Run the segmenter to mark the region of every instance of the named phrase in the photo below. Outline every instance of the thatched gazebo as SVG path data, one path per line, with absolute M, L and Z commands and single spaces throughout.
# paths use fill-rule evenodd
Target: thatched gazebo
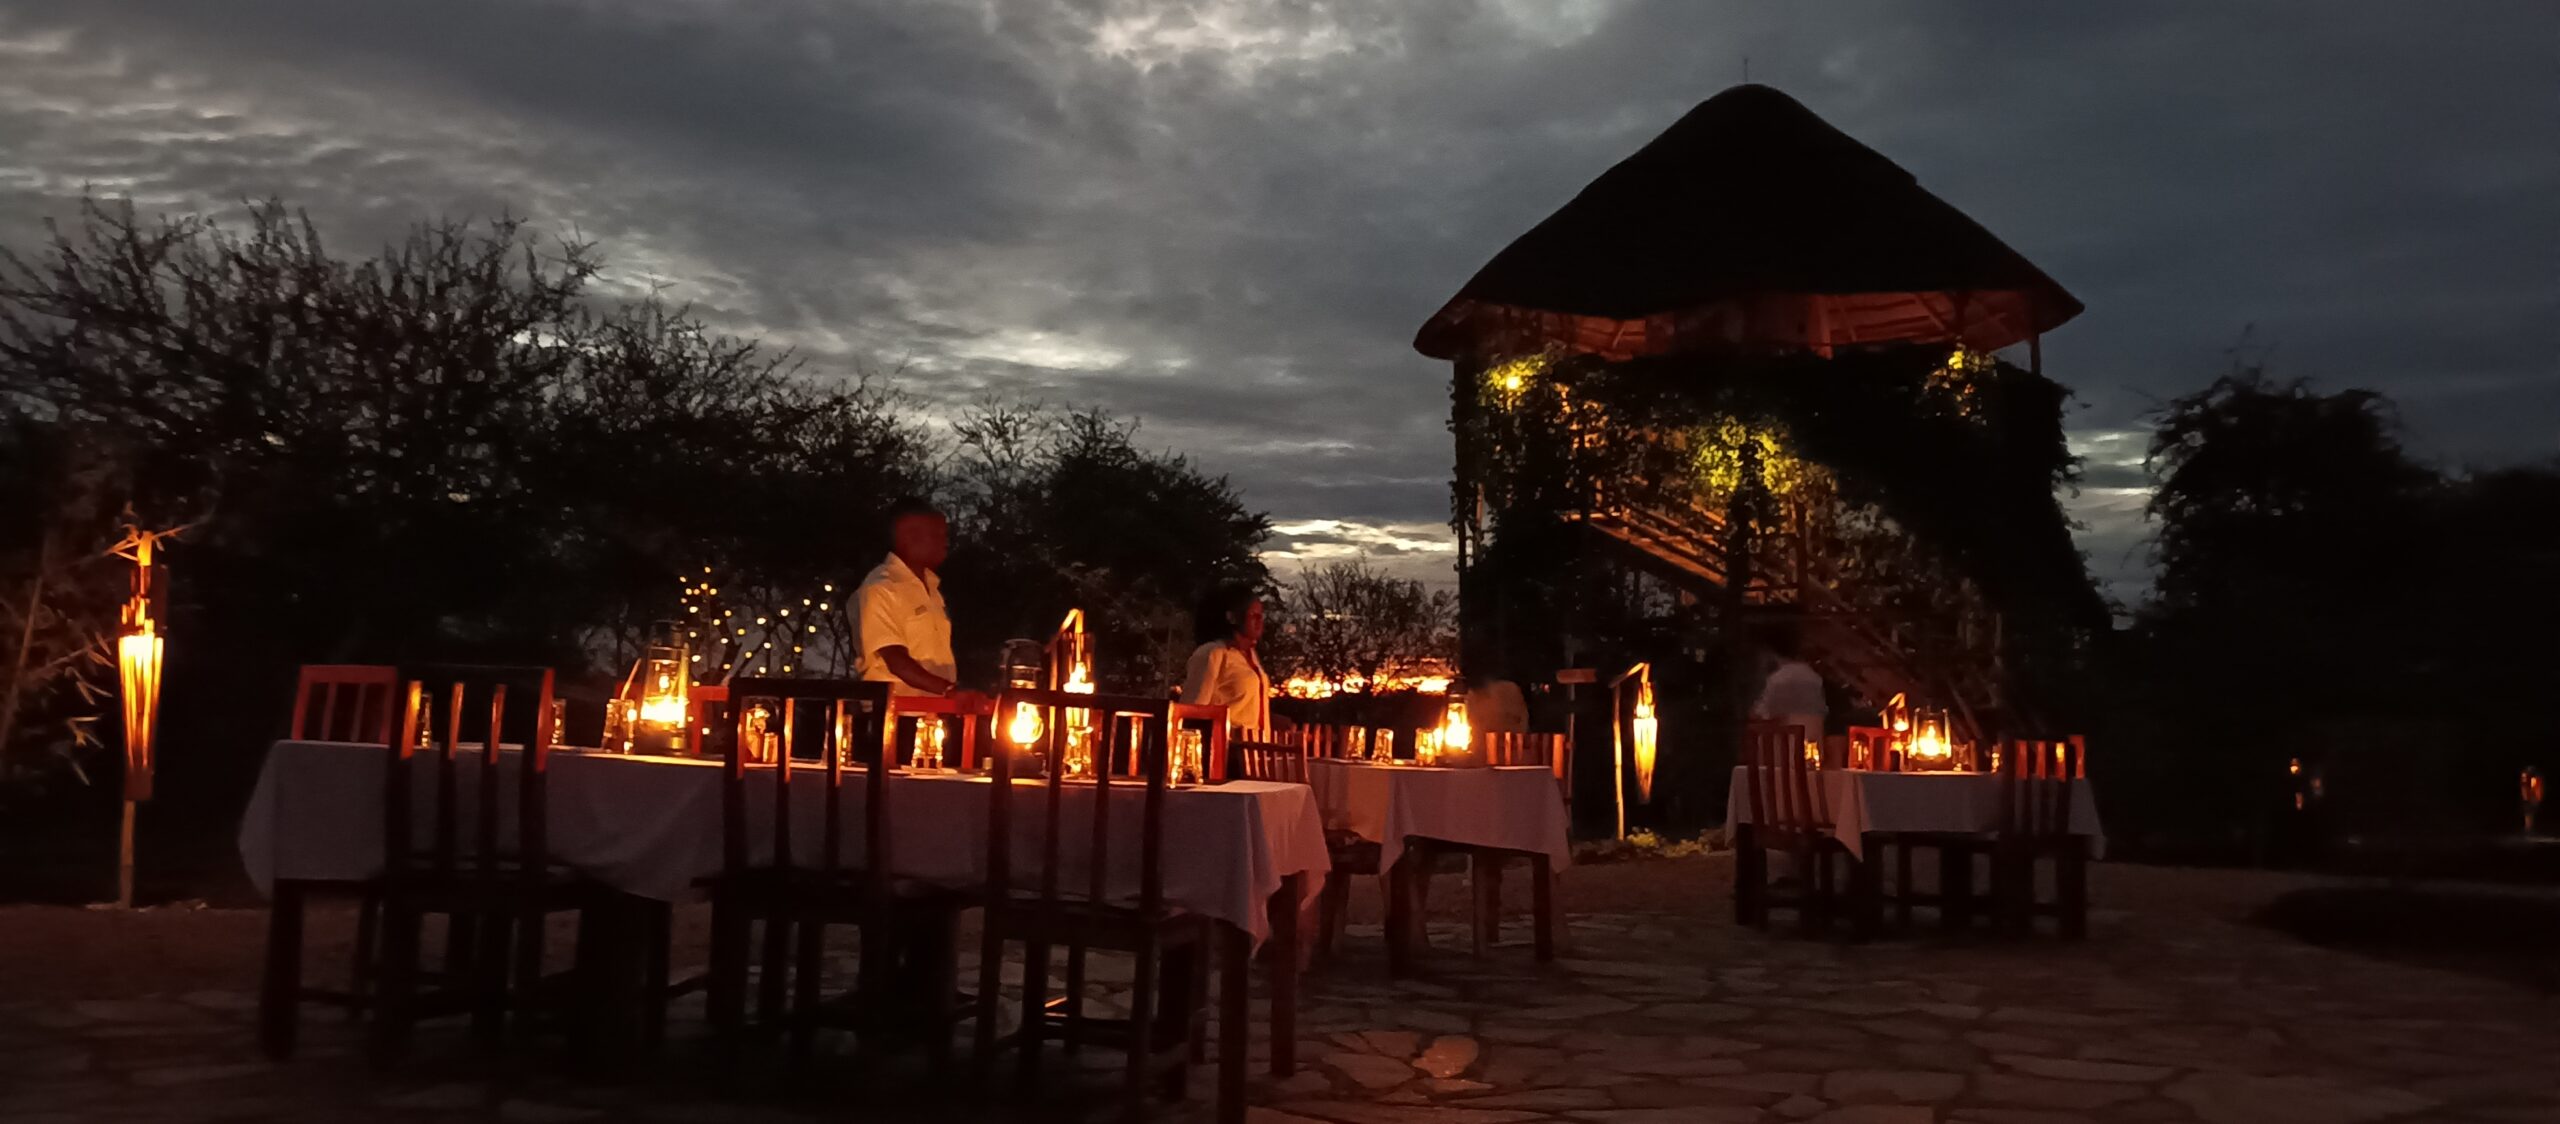
M 2080 302 L 1984 228 L 1922 187 L 1911 174 L 1770 87 L 1743 84 L 1708 99 L 1493 257 L 1419 330 L 1414 347 L 1428 357 L 1457 361 L 1559 348 L 1613 360 L 1719 350 L 1830 350 L 1883 343 L 1958 344 L 1986 353 L 2033 339 L 2081 312 Z
M 2050 487 L 2069 472 L 2059 428 L 2060 389 L 2042 378 L 2039 337 L 2083 310 L 2059 284 L 1889 160 L 1772 88 L 1744 84 L 1707 100 L 1498 253 L 1419 329 L 1416 350 L 1453 363 L 1453 427 L 1459 435 L 1454 511 L 1470 664 L 1499 651 L 1504 673 L 1528 679 L 1567 659 L 1591 660 L 1590 640 L 1524 661 L 1521 625 L 1495 605 L 1540 582 L 1545 614 L 1570 632 L 1581 602 L 1555 592 L 1557 528 L 1579 526 L 1689 602 L 1722 601 L 1729 640 L 1745 615 L 1798 619 L 1817 664 L 1864 696 L 1896 691 L 1941 696 L 1978 732 L 2012 696 L 2002 669 L 2003 615 L 2024 609 L 2086 627 L 2097 608 Z M 1892 617 L 1911 597 L 1871 591 L 1879 572 L 1908 586 L 1925 571 L 1964 595 L 1927 608 L 1946 637 L 1935 649 L 1909 640 L 1926 629 Z M 1501 538 L 1548 542 L 1543 559 L 1480 573 Z M 1998 495 L 2004 517 L 1984 522 L 1921 491 Z M 1870 523 L 1900 536 L 1925 563 L 1874 564 Z M 2023 366 L 1994 362 L 1989 353 L 2024 343 Z M 1862 539 L 1843 538 L 1838 512 L 1851 512 Z M 1775 460 L 1792 473 L 1771 492 Z

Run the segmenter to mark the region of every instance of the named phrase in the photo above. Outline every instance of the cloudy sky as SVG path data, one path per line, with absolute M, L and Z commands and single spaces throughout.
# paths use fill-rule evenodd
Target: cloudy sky
M 906 365 L 911 391 L 948 403 L 1000 388 L 1142 416 L 1145 437 L 1232 475 L 1280 525 L 1279 560 L 1368 551 L 1422 577 L 1446 577 L 1446 369 L 1410 351 L 1411 332 L 1487 257 L 1695 104 L 1750 71 L 1899 162 L 2073 289 L 2091 310 L 2046 341 L 2047 368 L 2079 394 L 2072 422 L 2090 484 L 2073 500 L 2094 569 L 2124 591 L 2139 581 L 2141 415 L 2218 372 L 2246 327 L 2283 372 L 2392 393 L 2424 453 L 2454 467 L 2551 456 L 2560 441 L 2560 6 L 2547 3 L 1721 3 L 1649 0 L 0 0 L 0 238 L 20 245 L 88 187 L 169 211 L 218 210 L 271 194 L 307 208 L 342 245 L 365 246 L 421 216 L 514 213 L 600 241 L 623 287 L 662 286 L 728 328 L 789 344 L 826 368 Z

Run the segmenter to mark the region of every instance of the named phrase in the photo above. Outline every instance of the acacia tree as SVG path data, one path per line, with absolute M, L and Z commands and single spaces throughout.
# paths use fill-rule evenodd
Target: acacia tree
M 1204 473 L 1183 455 L 1145 450 L 1136 445 L 1137 425 L 1096 410 L 1058 410 L 1034 404 L 986 402 L 962 415 L 944 493 L 954 521 L 954 553 L 946 572 L 963 670 L 990 665 L 1005 637 L 1045 638 L 1069 607 L 1083 608 L 1097 643 L 1097 678 L 1111 688 L 1155 693 L 1179 681 L 1189 651 L 1189 612 L 1203 589 L 1226 582 L 1264 583 L 1269 576 L 1257 552 L 1269 533 L 1268 517 L 1247 507 L 1229 479 Z
M 205 518 L 176 573 L 167 713 L 173 763 L 206 764 L 238 784 L 275 727 L 295 662 L 470 660 L 543 663 L 563 668 L 570 693 L 598 689 L 587 675 L 619 664 L 640 623 L 677 612 L 679 577 L 712 563 L 750 587 L 796 592 L 855 577 L 877 505 L 928 482 L 931 444 L 880 385 L 806 370 L 787 355 L 710 332 L 683 311 L 648 302 L 599 306 L 587 290 L 601 263 L 585 243 L 544 241 L 516 220 L 424 222 L 371 256 L 339 256 L 300 215 L 269 202 L 230 226 L 196 218 L 143 220 L 127 205 L 93 200 L 40 246 L 0 252 L 0 413 L 20 449 L 72 446 L 113 435 L 115 497 L 155 525 Z M 13 457 L 6 482 L 34 513 L 61 508 L 72 495 L 32 457 Z M 42 539 L 23 533 L 0 545 L 0 581 L 20 587 L 44 555 Z M 196 737 L 222 743 L 212 755 L 175 743 Z
M 1319 679 L 1339 691 L 1374 692 L 1385 682 L 1448 666 L 1455 654 L 1456 603 L 1451 592 L 1427 590 L 1420 581 L 1387 576 L 1363 559 L 1352 559 L 1312 567 L 1282 588 L 1282 612 L 1273 645 L 1274 662 L 1293 672 Z
M 0 437 L 0 568 L 0 728 L 0 782 L 48 760 L 79 767 L 79 752 L 100 745 L 92 726 L 113 691 L 112 634 L 116 607 L 126 592 L 125 568 L 109 557 L 122 488 L 111 443 L 95 433 L 83 434 L 13 422 Z

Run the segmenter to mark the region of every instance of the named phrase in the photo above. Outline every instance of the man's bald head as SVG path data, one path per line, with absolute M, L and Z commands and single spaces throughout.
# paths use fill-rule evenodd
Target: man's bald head
M 891 506 L 888 516 L 891 552 L 919 573 L 937 570 L 946 562 L 948 552 L 948 524 L 946 516 L 930 503 L 921 499 L 910 498 L 901 500 Z

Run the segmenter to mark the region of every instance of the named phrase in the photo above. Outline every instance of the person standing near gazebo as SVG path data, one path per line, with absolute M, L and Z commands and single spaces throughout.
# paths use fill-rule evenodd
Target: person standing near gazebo
M 1800 657 L 1793 633 L 1774 629 L 1763 636 L 1763 644 L 1773 665 L 1767 673 L 1750 715 L 1755 720 L 1799 727 L 1803 741 L 1819 746 L 1824 741 L 1827 716 L 1826 684 L 1820 674 Z

